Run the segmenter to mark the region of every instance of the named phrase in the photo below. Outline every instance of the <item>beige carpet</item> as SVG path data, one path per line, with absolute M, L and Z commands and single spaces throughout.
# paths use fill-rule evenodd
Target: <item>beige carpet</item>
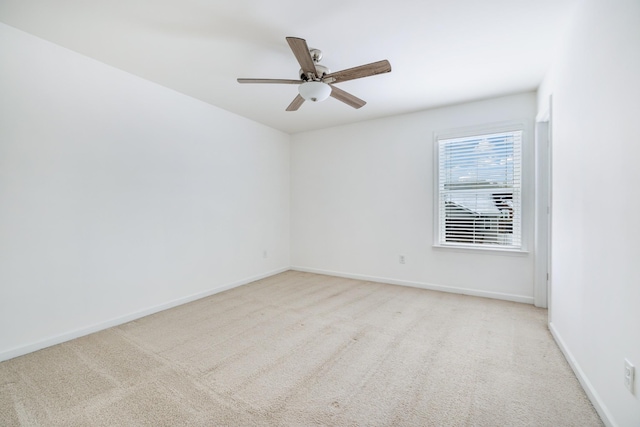
M 314 426 L 601 426 L 602 424 L 546 328 L 547 311 L 521 304 L 291 271 L 114 328 L 1 363 L 0 368 L 0 426 Z

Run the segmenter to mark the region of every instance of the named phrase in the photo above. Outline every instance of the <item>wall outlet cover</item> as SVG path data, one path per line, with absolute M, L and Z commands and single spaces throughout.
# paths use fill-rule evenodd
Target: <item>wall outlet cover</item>
M 633 364 L 629 360 L 625 359 L 624 372 L 624 383 L 626 388 L 633 394 L 635 394 L 634 386 L 635 378 L 635 368 Z

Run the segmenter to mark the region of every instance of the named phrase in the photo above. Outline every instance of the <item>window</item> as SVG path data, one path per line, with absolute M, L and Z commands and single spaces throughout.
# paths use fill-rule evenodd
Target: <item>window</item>
M 470 136 L 461 138 L 437 139 L 438 184 L 437 240 L 436 244 L 443 246 L 488 247 L 510 249 L 521 249 L 521 172 L 522 130 Z

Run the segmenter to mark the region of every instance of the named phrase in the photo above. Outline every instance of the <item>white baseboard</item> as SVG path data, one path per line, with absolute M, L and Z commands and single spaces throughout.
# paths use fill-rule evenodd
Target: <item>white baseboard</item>
M 550 331 L 556 342 L 575 374 L 601 419 L 607 427 L 617 427 L 617 424 L 613 420 L 612 415 L 606 406 L 602 401 L 597 392 L 581 368 L 574 357 L 552 322 L 550 322 L 549 327 Z
M 382 283 L 413 287 L 418 288 L 453 293 L 504 300 L 529 304 L 534 304 L 534 298 L 531 296 L 526 296 L 479 290 L 438 285 L 427 283 L 408 281 L 382 277 L 369 276 L 360 274 L 356 274 L 332 271 L 296 266 L 291 266 L 292 270 L 356 279 Z
M 265 273 L 218 286 L 203 292 L 187 296 L 126 315 L 117 317 L 109 320 L 85 327 L 70 331 L 42 340 L 29 344 L 0 352 L 0 362 L 20 356 L 48 347 L 119 325 L 165 310 L 225 291 L 234 288 L 268 277 L 290 270 L 289 266 Z

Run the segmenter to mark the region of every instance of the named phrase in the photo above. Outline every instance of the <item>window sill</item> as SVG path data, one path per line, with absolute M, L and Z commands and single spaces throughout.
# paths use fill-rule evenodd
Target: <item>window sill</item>
M 435 244 L 431 246 L 437 250 L 449 251 L 454 252 L 471 253 L 475 253 L 477 254 L 482 253 L 494 255 L 515 256 L 529 256 L 529 251 L 522 249 L 504 248 L 482 247 L 473 246 L 455 245 L 445 245 Z

